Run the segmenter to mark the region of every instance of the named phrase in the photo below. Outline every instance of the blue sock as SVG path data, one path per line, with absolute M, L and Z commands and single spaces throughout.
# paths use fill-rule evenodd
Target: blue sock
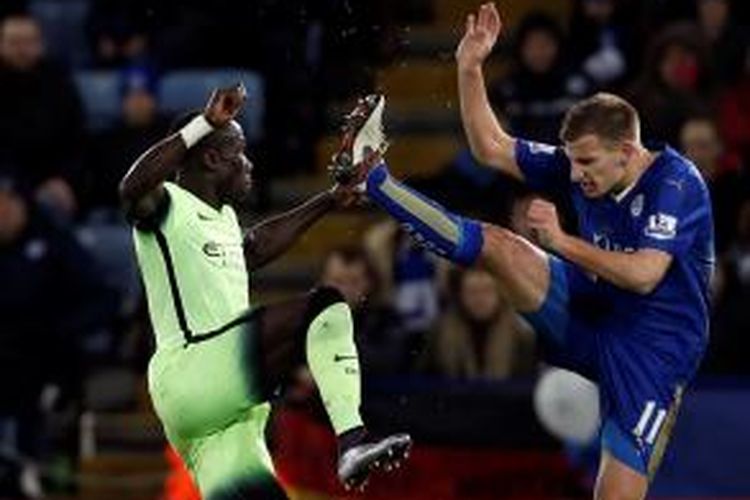
M 482 227 L 479 222 L 450 213 L 444 207 L 413 190 L 391 177 L 386 166 L 383 162 L 373 169 L 368 175 L 366 184 L 368 197 L 398 221 L 405 230 L 422 245 L 441 256 L 462 265 L 471 265 L 478 259 L 483 243 Z

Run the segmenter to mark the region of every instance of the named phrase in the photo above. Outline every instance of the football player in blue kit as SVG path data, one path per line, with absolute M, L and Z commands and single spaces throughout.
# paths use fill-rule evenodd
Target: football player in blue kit
M 549 362 L 577 372 L 598 383 L 602 408 L 601 459 L 594 496 L 604 499 L 644 499 L 673 427 L 684 388 L 694 375 L 706 348 L 709 311 L 708 287 L 714 265 L 713 228 L 708 190 L 695 166 L 667 145 L 651 149 L 641 143 L 638 113 L 628 102 L 612 94 L 597 94 L 570 107 L 560 129 L 561 146 L 541 144 L 512 137 L 502 128 L 489 105 L 481 67 L 503 27 L 494 4 L 488 3 L 467 18 L 465 34 L 456 52 L 462 119 L 472 152 L 481 163 L 524 182 L 539 191 L 565 193 L 572 199 L 580 231 L 576 236 L 562 231 L 554 204 L 538 198 L 532 202 L 526 216 L 540 247 L 507 229 L 456 215 L 392 178 L 382 157 L 386 144 L 381 124 L 385 98 L 375 94 L 361 101 L 348 118 L 341 147 L 332 167 L 336 179 L 365 189 L 369 198 L 401 223 L 413 237 L 438 254 L 461 265 L 483 265 L 500 281 L 510 303 L 534 326 Z

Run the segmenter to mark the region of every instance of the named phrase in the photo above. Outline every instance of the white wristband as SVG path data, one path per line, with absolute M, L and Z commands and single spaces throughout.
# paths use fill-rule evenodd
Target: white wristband
M 204 137 L 211 133 L 215 129 L 207 120 L 203 114 L 200 114 L 193 119 L 179 131 L 179 135 L 180 135 L 187 148 L 191 148 L 193 146 Z

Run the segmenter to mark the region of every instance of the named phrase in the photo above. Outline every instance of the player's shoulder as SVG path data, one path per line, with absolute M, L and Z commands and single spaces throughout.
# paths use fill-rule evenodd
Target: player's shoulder
M 677 194 L 683 193 L 692 196 L 699 195 L 708 196 L 708 188 L 700 172 L 694 163 L 689 159 L 671 147 L 665 146 L 658 159 L 658 167 L 653 185 L 655 189 L 671 191 Z

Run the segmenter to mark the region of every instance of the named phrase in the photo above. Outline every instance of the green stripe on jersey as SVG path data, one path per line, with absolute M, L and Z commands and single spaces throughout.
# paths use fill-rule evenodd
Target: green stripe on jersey
M 224 204 L 220 210 L 216 210 L 185 189 L 173 183 L 164 183 L 170 201 L 167 214 L 156 230 L 133 229 L 137 258 L 145 286 L 150 316 L 154 329 L 158 348 L 179 345 L 218 330 L 247 311 L 249 307 L 249 280 L 242 247 L 242 232 L 235 212 L 231 206 Z

